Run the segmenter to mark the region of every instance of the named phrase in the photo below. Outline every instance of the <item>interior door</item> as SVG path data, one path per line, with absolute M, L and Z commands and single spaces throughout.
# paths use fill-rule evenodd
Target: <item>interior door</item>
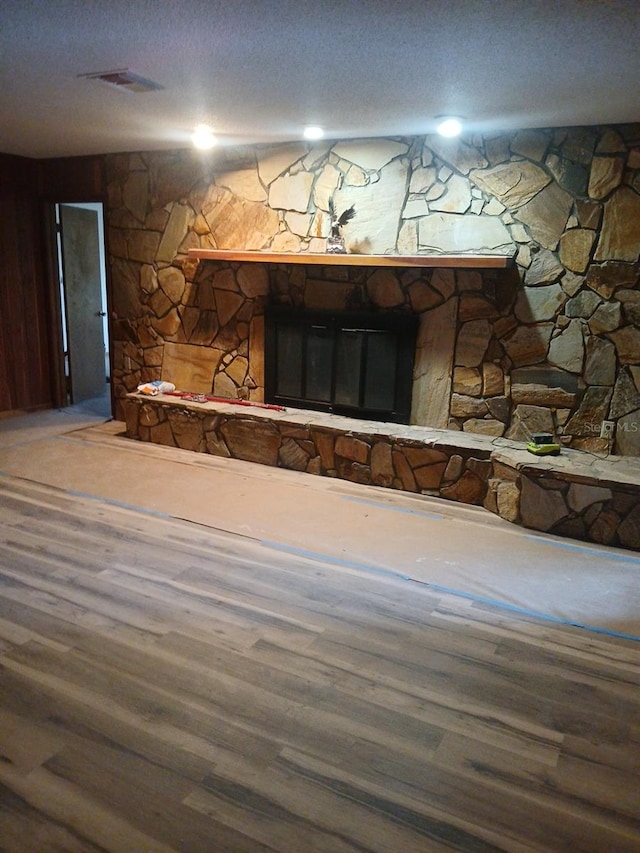
M 94 210 L 60 204 L 60 214 L 63 280 L 66 307 L 67 341 L 69 364 L 71 400 L 74 404 L 103 395 L 106 389 L 105 352 L 101 288 L 98 213 Z

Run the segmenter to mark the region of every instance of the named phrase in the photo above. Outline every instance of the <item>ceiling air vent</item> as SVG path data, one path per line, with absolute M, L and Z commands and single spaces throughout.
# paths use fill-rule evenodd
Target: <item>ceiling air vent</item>
M 86 73 L 77 76 L 84 78 L 98 81 L 120 90 L 138 94 L 151 91 L 155 91 L 163 89 L 164 87 L 127 69 L 118 69 L 113 71 Z

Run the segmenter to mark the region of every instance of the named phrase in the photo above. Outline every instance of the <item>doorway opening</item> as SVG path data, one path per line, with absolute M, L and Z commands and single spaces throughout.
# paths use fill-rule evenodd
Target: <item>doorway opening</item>
M 62 344 L 66 405 L 80 405 L 106 417 L 111 417 L 110 370 L 103 207 L 101 202 L 55 204 L 56 245 L 57 251 Z

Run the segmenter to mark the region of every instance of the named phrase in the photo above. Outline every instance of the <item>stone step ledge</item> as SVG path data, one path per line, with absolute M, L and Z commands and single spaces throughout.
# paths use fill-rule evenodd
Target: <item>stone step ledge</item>
M 640 551 L 640 462 L 616 457 L 602 458 L 582 451 L 566 450 L 558 457 L 533 457 L 520 442 L 465 432 L 363 420 L 299 409 L 279 410 L 220 402 L 195 403 L 170 395 L 146 396 L 132 392 L 123 401 L 127 436 L 138 440 L 355 482 L 430 495 L 483 507 L 510 522 L 536 530 Z

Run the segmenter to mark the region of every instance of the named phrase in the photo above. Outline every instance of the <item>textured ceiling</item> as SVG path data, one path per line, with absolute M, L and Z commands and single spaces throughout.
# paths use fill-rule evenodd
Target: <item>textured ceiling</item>
M 0 6 L 0 152 L 40 157 L 185 147 L 195 122 L 212 122 L 222 145 L 299 139 L 304 124 L 320 123 L 330 138 L 432 133 L 437 115 L 452 113 L 466 117 L 468 129 L 487 133 L 515 128 L 635 122 L 640 120 L 640 3 L 636 0 L 306 0 L 101 0 L 4 0 Z M 133 95 L 77 75 L 120 68 L 129 69 L 164 86 L 163 90 Z

